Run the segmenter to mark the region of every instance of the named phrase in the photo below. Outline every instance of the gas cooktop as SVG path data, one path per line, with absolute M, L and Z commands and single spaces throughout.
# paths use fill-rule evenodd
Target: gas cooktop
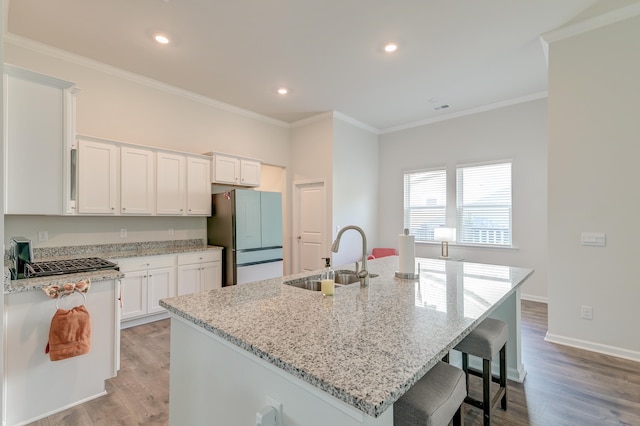
M 97 257 L 92 257 L 88 258 L 84 258 L 60 260 L 36 262 L 25 264 L 25 278 L 30 278 L 55 275 L 77 273 L 108 269 L 112 269 L 119 270 L 117 264 Z

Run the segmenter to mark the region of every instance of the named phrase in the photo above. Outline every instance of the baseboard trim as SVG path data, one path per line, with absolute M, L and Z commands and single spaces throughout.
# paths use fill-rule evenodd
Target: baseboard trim
M 630 360 L 633 361 L 640 362 L 640 352 L 598 343 L 572 338 L 546 332 L 545 341 L 585 350 L 602 354 Z
M 524 300 L 548 304 L 548 298 L 546 297 L 524 294 L 521 293 L 521 300 Z

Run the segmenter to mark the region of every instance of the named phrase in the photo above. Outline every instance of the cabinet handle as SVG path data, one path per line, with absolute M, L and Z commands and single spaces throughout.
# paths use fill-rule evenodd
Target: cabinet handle
M 111 207 L 112 212 L 114 210 L 116 209 L 113 207 Z
M 180 211 L 181 212 L 183 212 L 185 210 L 181 208 Z

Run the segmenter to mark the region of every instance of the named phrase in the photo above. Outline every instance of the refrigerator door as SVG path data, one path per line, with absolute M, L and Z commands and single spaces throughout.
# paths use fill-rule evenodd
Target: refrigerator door
M 235 190 L 235 250 L 262 248 L 261 223 L 261 196 L 260 192 L 251 190 Z
M 272 247 L 281 247 L 283 243 L 282 242 L 283 228 L 282 221 L 282 197 L 281 193 L 273 192 L 261 192 L 261 234 L 262 246 L 263 248 Z

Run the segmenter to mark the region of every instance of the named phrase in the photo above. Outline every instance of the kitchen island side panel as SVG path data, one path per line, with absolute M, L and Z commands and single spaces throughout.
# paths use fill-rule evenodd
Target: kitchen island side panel
M 172 314 L 171 319 L 171 338 L 170 399 L 169 422 L 171 426 L 188 425 L 192 426 L 227 425 L 256 425 L 256 413 L 267 405 L 267 395 L 282 404 L 283 419 L 280 424 L 290 426 L 323 426 L 330 425 L 353 426 L 393 426 L 393 408 L 388 409 L 378 418 L 371 417 L 263 360 L 196 326 Z

